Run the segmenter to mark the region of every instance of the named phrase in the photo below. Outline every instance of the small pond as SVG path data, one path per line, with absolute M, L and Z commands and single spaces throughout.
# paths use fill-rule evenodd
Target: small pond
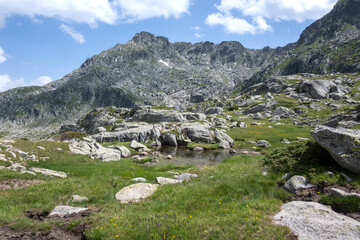
M 230 153 L 229 154 L 229 149 L 210 150 L 206 150 L 202 152 L 198 152 L 190 150 L 185 147 L 174 147 L 164 146 L 158 150 L 158 151 L 165 156 L 170 154 L 173 158 L 169 160 L 160 160 L 160 164 L 170 164 L 183 165 L 190 164 L 198 166 L 211 165 L 222 163 L 221 162 L 225 159 L 235 155 Z

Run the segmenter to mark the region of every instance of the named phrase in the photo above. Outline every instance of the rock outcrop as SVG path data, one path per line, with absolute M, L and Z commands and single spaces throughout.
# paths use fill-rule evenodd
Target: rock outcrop
M 311 134 L 316 141 L 331 154 L 332 157 L 343 167 L 349 171 L 360 174 L 360 130 L 355 130 L 340 128 L 333 128 L 321 125 L 315 128 L 311 133 Z
M 117 192 L 114 198 L 122 203 L 126 204 L 139 202 L 151 196 L 157 189 L 159 185 L 155 184 L 143 183 L 138 183 L 126 187 Z

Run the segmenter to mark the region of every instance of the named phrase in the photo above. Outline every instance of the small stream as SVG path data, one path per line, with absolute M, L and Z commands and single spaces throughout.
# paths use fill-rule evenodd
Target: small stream
M 229 154 L 229 149 L 210 150 L 206 150 L 202 152 L 198 152 L 190 150 L 185 147 L 174 147 L 164 146 L 158 151 L 165 156 L 170 154 L 173 158 L 169 160 L 160 160 L 160 164 L 170 164 L 183 165 L 190 164 L 198 166 L 211 165 L 217 164 L 221 163 L 225 159 L 235 155 L 230 153 Z

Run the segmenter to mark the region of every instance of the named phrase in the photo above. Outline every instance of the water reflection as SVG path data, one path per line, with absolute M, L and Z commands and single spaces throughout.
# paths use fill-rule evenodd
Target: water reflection
M 185 147 L 174 147 L 164 146 L 158 150 L 161 154 L 165 155 L 171 155 L 173 159 L 169 160 L 161 160 L 159 164 L 170 164 L 168 163 L 180 165 L 190 164 L 199 166 L 208 165 L 212 165 L 221 163 L 224 159 L 235 155 L 230 153 L 228 149 L 222 150 L 224 149 L 218 150 L 211 150 L 200 152 L 192 151 Z

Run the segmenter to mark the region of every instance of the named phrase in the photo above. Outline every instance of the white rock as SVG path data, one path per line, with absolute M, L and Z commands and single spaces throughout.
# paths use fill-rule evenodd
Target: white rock
M 76 213 L 80 213 L 85 211 L 89 209 L 87 208 L 83 208 L 67 206 L 60 205 L 60 206 L 55 207 L 51 213 L 50 212 L 49 217 L 55 217 L 53 216 L 64 217 L 66 215 Z
M 67 174 L 63 172 L 51 170 L 43 168 L 38 168 L 32 167 L 34 168 L 30 168 L 30 171 L 37 173 L 39 173 L 46 176 L 62 178 L 66 178 L 67 176 Z
M 159 185 L 155 184 L 143 183 L 138 183 L 126 187 L 122 189 L 115 195 L 115 199 L 125 204 L 139 202 L 151 196 L 157 189 Z
M 36 147 L 42 150 L 47 150 L 45 148 L 41 146 L 38 146 Z
M 273 217 L 275 224 L 287 226 L 297 235 L 299 240 L 326 240 L 333 239 L 356 240 L 360 239 L 360 222 L 346 216 L 341 215 L 318 203 L 312 202 L 302 202 L 294 201 L 296 202 L 291 202 L 284 205 L 280 213 Z
M 176 184 L 181 183 L 181 181 L 176 179 L 172 179 L 163 177 L 156 177 L 156 182 L 161 185 Z
M 89 201 L 90 200 L 86 197 L 81 196 L 77 195 L 72 195 L 72 202 L 76 203 L 85 202 Z
M 135 178 L 131 179 L 131 181 L 140 182 L 146 182 L 147 180 L 146 179 L 142 177 L 137 177 L 139 178 Z

